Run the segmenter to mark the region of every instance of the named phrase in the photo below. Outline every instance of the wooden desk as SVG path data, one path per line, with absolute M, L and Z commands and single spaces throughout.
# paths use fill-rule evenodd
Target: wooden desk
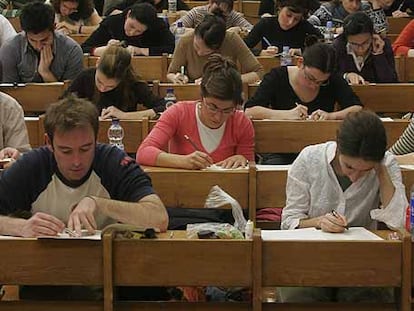
M 73 39 L 80 45 L 82 44 L 89 38 L 90 34 L 71 34 L 67 36 L 71 37 Z
M 27 128 L 29 139 L 30 144 L 32 148 L 35 148 L 43 145 L 44 143 L 43 135 L 41 135 L 39 125 L 39 118 L 37 117 L 28 117 L 30 118 L 25 117 L 25 123 Z
M 259 273 L 260 262 L 255 259 L 257 253 L 260 249 L 260 237 L 256 234 L 253 240 L 190 240 L 183 238 L 183 234 L 175 234 L 174 238 L 162 237 L 152 240 L 111 240 L 111 236 L 106 235 L 103 243 L 112 244 L 112 258 L 107 257 L 106 266 L 113 271 L 114 279 L 107 282 L 113 281 L 113 286 L 206 286 L 210 285 L 221 286 L 240 286 L 258 289 L 260 285 L 260 278 Z M 142 309 L 149 310 L 193 310 L 246 311 L 254 309 L 251 303 L 230 302 L 216 303 L 159 302 L 155 303 L 135 302 L 127 302 L 117 303 L 110 299 L 110 303 L 106 305 L 106 310 L 111 311 L 113 305 L 117 311 L 118 307 L 135 306 L 134 310 Z M 257 290 L 254 295 L 253 304 L 259 302 Z
M 412 19 L 412 17 L 403 18 L 399 18 L 387 17 L 387 19 L 389 26 L 388 33 L 391 34 L 400 34 L 403 29 Z
M 49 105 L 58 101 L 63 94 L 67 86 L 67 84 L 63 82 L 55 82 L 51 83 L 28 83 L 23 86 L 13 87 L 15 86 L 0 86 L 0 91 L 8 94 L 16 99 L 20 104 L 23 108 L 25 114 L 39 114 L 44 113 Z
M 273 153 L 298 153 L 305 147 L 309 145 L 325 142 L 331 140 L 335 140 L 337 131 L 342 121 L 331 120 L 327 121 L 290 121 L 286 120 L 282 121 L 272 120 L 253 120 L 255 132 L 255 152 L 262 153 L 268 152 Z M 388 143 L 389 147 L 396 141 L 407 127 L 409 122 L 405 120 L 398 120 L 383 123 L 387 133 Z
M 242 14 L 243 12 L 245 18 L 253 25 L 254 25 L 260 20 L 260 16 L 259 18 L 258 14 L 260 3 L 260 1 L 243 1 L 241 2 L 242 6 Z
M 398 302 L 401 306 L 401 310 L 410 310 L 410 274 L 410 269 L 404 271 L 406 259 L 411 258 L 409 247 L 411 243 L 409 235 L 403 235 L 403 241 L 388 240 L 374 241 L 262 241 L 262 287 L 279 286 L 355 287 L 363 286 L 368 287 L 400 287 L 403 294 L 397 299 L 397 304 L 388 305 L 382 304 L 361 303 L 357 305 L 353 304 L 326 304 L 320 303 L 299 305 L 291 303 L 263 305 L 263 310 L 396 310 Z M 385 238 L 389 231 L 377 233 Z
M 189 170 L 168 168 L 152 167 L 143 167 L 144 171 L 151 177 L 153 186 L 156 192 L 167 207 L 203 208 L 205 201 L 210 190 L 214 185 L 218 185 L 225 191 L 240 203 L 242 208 L 247 209 L 249 205 L 249 169 L 227 171 Z
M 0 284 L 31 285 L 68 285 L 91 286 L 103 284 L 102 247 L 100 241 L 72 240 L 61 240 L 11 239 L 9 240 L 0 240 L 0 251 L 2 255 L 2 263 L 0 267 Z M 50 301 L 0 301 L 0 308 L 7 311 L 16 310 L 43 310 L 48 311 L 63 310 L 67 311 L 76 309 L 89 311 L 102 310 L 102 302 L 62 301 L 54 301 L 52 296 Z
M 201 99 L 200 89 L 200 85 L 194 84 L 195 83 L 183 84 L 163 83 L 159 83 L 159 81 L 154 81 L 153 83 L 152 90 L 155 95 L 161 97 L 161 98 L 165 97 L 168 88 L 174 88 L 174 93 L 178 101 L 197 100 Z

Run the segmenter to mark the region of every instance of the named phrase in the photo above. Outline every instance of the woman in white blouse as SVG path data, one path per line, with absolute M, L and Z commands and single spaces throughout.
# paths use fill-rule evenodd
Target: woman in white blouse
M 8 20 L 7 18 L 0 14 L 0 46 L 6 41 L 12 37 L 13 37 L 16 35 L 16 31 Z
M 400 170 L 396 160 L 390 152 L 386 152 L 387 141 L 384 127 L 381 121 L 374 113 L 366 111 L 359 111 L 348 115 L 344 120 L 339 129 L 336 141 L 306 147 L 298 156 L 288 173 L 286 206 L 283 210 L 281 229 L 291 229 L 313 227 L 328 232 L 337 233 L 342 232 L 350 226 L 360 226 L 370 229 L 375 229 L 378 221 L 383 222 L 388 226 L 394 228 L 402 228 L 404 224 L 405 209 L 408 205 Z M 387 302 L 392 298 L 392 291 L 382 288 L 373 288 L 373 292 L 366 288 L 346 290 L 346 295 L 341 289 L 311 288 L 281 288 L 279 292 L 281 300 L 286 302 L 343 300 L 352 301 L 369 300 Z

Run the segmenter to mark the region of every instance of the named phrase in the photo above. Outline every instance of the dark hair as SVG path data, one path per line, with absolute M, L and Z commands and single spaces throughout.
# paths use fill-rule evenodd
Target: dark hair
M 94 132 L 96 140 L 99 126 L 98 112 L 95 106 L 89 101 L 85 99 L 81 99 L 71 94 L 58 102 L 50 105 L 46 112 L 44 120 L 44 129 L 53 145 L 53 138 L 56 131 L 64 133 L 77 128 L 91 126 Z
M 29 32 L 37 34 L 46 30 L 54 31 L 54 11 L 52 6 L 43 3 L 43 2 L 36 1 L 34 2 L 30 2 L 24 5 L 20 18 L 21 27 L 26 33 Z
M 366 161 L 380 162 L 383 158 L 385 154 L 387 143 L 386 132 L 382 122 L 377 115 L 372 112 L 366 111 L 358 111 L 360 112 L 349 113 L 340 126 L 337 133 L 337 143 L 339 152 L 344 155 L 356 158 L 360 158 Z
M 158 19 L 156 10 L 154 6 L 148 3 L 137 3 L 133 5 L 132 5 L 129 10 L 130 13 L 130 17 L 136 20 L 147 27 L 149 29 L 154 27 L 157 23 Z
M 349 35 L 355 35 L 363 33 L 368 33 L 373 34 L 374 32 L 374 28 L 373 23 L 371 19 L 366 13 L 362 12 L 356 12 L 349 15 L 344 19 L 343 28 L 343 36 L 346 40 Z
M 218 54 L 212 54 L 208 59 L 207 63 L 204 65 L 201 86 L 201 97 L 212 97 L 223 100 L 232 100 L 236 106 L 242 104 L 242 83 L 241 76 L 235 64 L 230 60 Z
M 220 48 L 224 40 L 226 33 L 226 25 L 224 17 L 221 9 L 217 8 L 213 11 L 213 14 L 207 14 L 204 18 L 202 22 L 196 27 L 194 32 L 195 36 L 201 38 L 207 47 L 211 49 L 216 50 Z
M 55 12 L 60 13 L 60 6 L 62 2 L 71 2 L 76 3 L 78 4 L 77 11 L 69 15 L 69 18 L 75 21 L 79 21 L 78 20 L 90 18 L 94 11 L 94 4 L 93 0 L 50 0 L 50 1 L 54 8 Z
M 298 13 L 302 14 L 304 18 L 308 18 L 307 17 L 309 13 L 314 11 L 320 7 L 320 2 L 317 0 L 279 0 L 277 3 L 279 10 L 286 6 L 288 9 L 294 13 Z
M 108 78 L 117 80 L 119 83 L 117 87 L 122 95 L 122 106 L 116 107 L 124 111 L 136 110 L 136 104 L 133 90 L 133 85 L 137 83 L 139 80 L 132 67 L 131 62 L 131 55 L 127 49 L 119 45 L 111 45 L 106 48 L 99 61 L 97 69 Z M 96 105 L 99 101 L 100 93 L 95 86 L 95 93 L 93 101 Z M 99 107 L 99 109 L 105 108 L 107 107 Z
M 221 4 L 224 4 L 225 8 L 226 6 L 226 11 L 232 12 L 231 11 L 233 10 L 234 4 L 234 0 L 212 0 L 212 3 L 216 3 L 219 8 Z
M 336 52 L 334 48 L 331 44 L 327 44 L 318 42 L 306 47 L 303 54 L 303 64 L 308 67 L 312 67 L 318 69 L 324 73 L 333 73 L 336 69 Z

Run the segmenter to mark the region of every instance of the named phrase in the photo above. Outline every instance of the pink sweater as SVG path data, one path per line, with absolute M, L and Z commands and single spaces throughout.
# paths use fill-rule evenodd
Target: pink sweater
M 154 166 L 159 153 L 163 151 L 168 151 L 168 143 L 170 140 L 170 153 L 184 155 L 190 154 L 194 152 L 194 148 L 183 136 L 188 135 L 193 141 L 203 152 L 207 152 L 202 145 L 196 120 L 196 101 L 178 102 L 166 110 L 162 115 L 152 130 L 139 147 L 137 152 L 136 161 L 142 165 Z M 251 121 L 246 117 L 242 111 L 237 111 L 227 119 L 224 133 L 219 145 L 213 152 L 209 153 L 215 163 L 234 155 L 242 155 L 250 161 L 254 160 L 254 130 Z
M 408 50 L 414 48 L 414 20 L 412 20 L 406 25 L 399 35 L 396 40 L 392 45 L 393 50 L 395 56 L 403 55 L 406 56 L 408 52 Z

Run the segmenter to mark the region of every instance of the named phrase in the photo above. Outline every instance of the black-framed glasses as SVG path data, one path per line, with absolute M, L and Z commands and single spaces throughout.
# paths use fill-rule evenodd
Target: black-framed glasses
M 203 101 L 203 102 L 207 108 L 207 109 L 213 113 L 221 113 L 224 115 L 228 115 L 232 114 L 235 110 L 235 107 L 231 107 L 222 109 L 217 107 L 216 105 L 212 103 L 208 103 L 204 98 Z
M 311 75 L 306 71 L 306 67 L 304 65 L 303 69 L 304 77 L 310 82 L 318 86 L 325 86 L 329 85 L 329 79 L 323 81 L 319 81 L 314 77 Z

